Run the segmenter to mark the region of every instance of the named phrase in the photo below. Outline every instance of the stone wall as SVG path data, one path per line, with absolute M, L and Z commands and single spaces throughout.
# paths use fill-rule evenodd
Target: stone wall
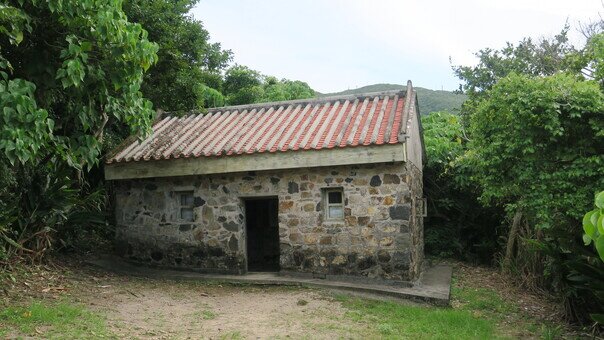
M 249 197 L 276 196 L 279 201 L 280 266 L 282 271 L 402 280 L 413 280 L 418 277 L 423 257 L 423 224 L 416 200 L 421 199 L 422 173 L 408 164 L 388 164 L 344 166 L 212 175 L 113 181 L 117 230 L 116 249 L 119 254 L 133 260 L 171 267 L 180 267 L 212 272 L 245 273 L 246 267 L 244 198 Z M 323 208 L 322 188 L 342 187 L 345 201 L 345 217 L 340 221 L 325 221 Z M 194 222 L 181 222 L 178 217 L 179 191 L 194 191 Z

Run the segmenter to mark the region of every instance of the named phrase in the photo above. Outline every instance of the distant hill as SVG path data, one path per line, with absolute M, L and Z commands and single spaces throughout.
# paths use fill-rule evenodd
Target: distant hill
M 413 87 L 417 91 L 420 113 L 424 115 L 436 111 L 442 111 L 457 112 L 460 108 L 462 104 L 467 98 L 467 96 L 462 94 L 458 94 L 451 91 L 433 90 L 427 89 L 420 87 Z M 406 86 L 395 84 L 376 84 L 334 93 L 323 94 L 317 93 L 318 97 L 345 95 L 358 94 L 374 92 L 378 92 L 404 89 Z

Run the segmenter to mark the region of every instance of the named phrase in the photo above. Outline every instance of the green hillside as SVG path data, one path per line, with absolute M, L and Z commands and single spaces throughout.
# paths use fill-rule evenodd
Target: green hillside
M 432 90 L 420 87 L 415 87 L 418 96 L 419 106 L 421 114 L 427 114 L 436 111 L 442 111 L 457 112 L 460 108 L 463 102 L 466 100 L 467 96 L 462 94 L 458 94 L 450 91 Z M 316 94 L 320 97 L 325 96 L 331 96 L 357 94 L 395 90 L 399 90 L 405 88 L 405 85 L 393 84 L 374 84 L 354 89 L 346 90 L 341 92 L 324 94 L 318 93 Z

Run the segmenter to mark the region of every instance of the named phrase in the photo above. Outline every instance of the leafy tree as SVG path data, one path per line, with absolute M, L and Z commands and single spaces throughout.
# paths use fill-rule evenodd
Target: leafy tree
M 474 66 L 453 65 L 453 72 L 463 82 L 459 87 L 459 91 L 468 95 L 468 99 L 464 103 L 461 110 L 462 122 L 467 128 L 469 122 L 469 118 L 475 110 L 481 97 L 501 79 L 512 73 L 523 74 L 531 76 L 548 76 L 562 72 L 576 69 L 579 62 L 569 59 L 569 55 L 574 55 L 577 51 L 568 38 L 569 27 L 567 25 L 560 33 L 551 38 L 544 38 L 535 42 L 532 38 L 526 38 L 515 44 L 507 43 L 505 47 L 498 50 L 487 48 L 478 51 L 475 55 L 478 59 L 478 63 Z
M 546 228 L 552 225 L 554 220 L 563 216 L 550 212 L 557 211 L 568 217 L 577 218 L 583 212 L 593 193 L 592 182 L 597 187 L 602 178 L 600 168 L 604 161 L 604 150 L 601 143 L 604 139 L 603 126 L 604 97 L 597 84 L 580 80 L 573 76 L 563 75 L 541 78 L 513 74 L 499 81 L 488 94 L 488 99 L 481 102 L 471 121 L 471 146 L 473 162 L 483 189 L 482 200 L 491 201 L 517 203 L 528 209 L 535 211 L 545 208 L 551 211 L 537 215 L 540 227 Z M 561 197 L 563 201 L 551 201 L 555 197 Z
M 470 119 L 470 131 L 471 139 L 467 156 L 482 191 L 480 198 L 484 202 L 504 207 L 516 215 L 508 237 L 507 262 L 508 269 L 524 275 L 539 275 L 534 278 L 542 285 L 558 291 L 566 300 L 573 318 L 579 318 L 594 307 L 594 297 L 586 293 L 585 286 L 578 287 L 568 279 L 591 256 L 581 255 L 584 251 L 577 227 L 584 211 L 588 210 L 595 189 L 604 187 L 602 172 L 604 161 L 604 95 L 596 82 L 583 80 L 580 76 L 562 74 L 546 77 L 534 77 L 512 73 L 499 81 L 484 95 Z M 599 271 L 588 270 L 580 275 L 594 275 Z M 521 234 L 522 245 L 513 244 Z M 536 246 L 537 253 L 527 251 Z M 602 278 L 593 276 L 591 282 Z
M 300 81 L 294 81 L 283 79 L 280 81 L 273 77 L 266 77 L 264 87 L 264 97 L 260 100 L 264 102 L 279 101 L 284 101 L 296 99 L 302 99 L 314 97 L 314 92 L 307 83 Z
M 461 79 L 464 83 L 460 85 L 460 90 L 468 94 L 472 98 L 491 88 L 501 79 L 512 73 L 524 74 L 532 76 L 546 76 L 553 75 L 561 71 L 570 69 L 572 65 L 567 60 L 567 55 L 577 51 L 568 39 L 569 25 L 551 39 L 544 38 L 536 42 L 530 38 L 525 38 L 515 45 L 508 42 L 504 48 L 497 50 L 486 48 L 479 51 L 475 54 L 479 61 L 476 66 L 454 66 L 453 70 L 456 76 Z
M 41 156 L 57 156 L 76 167 L 95 164 L 99 154 L 99 141 L 109 119 L 119 120 L 128 124 L 134 133 L 145 132 L 149 129 L 152 115 L 151 103 L 143 98 L 139 91 L 144 73 L 156 60 L 157 46 L 147 40 L 146 33 L 140 25 L 129 23 L 118 2 L 102 3 L 94 1 L 58 1 L 13 1 L 2 8 L 3 27 L 9 25 L 13 28 L 11 33 L 5 34 L 1 45 L 2 89 L 3 124 L 0 135 L 0 149 L 10 162 L 33 163 Z M 20 19 L 12 20 L 12 12 L 19 13 Z
M 427 253 L 439 256 L 454 257 L 465 260 L 492 263 L 494 254 L 493 249 L 498 249 L 498 227 L 502 215 L 501 208 L 483 208 L 477 200 L 480 188 L 471 179 L 471 169 L 462 161 L 467 150 L 468 140 L 459 116 L 446 112 L 434 112 L 422 117 L 422 122 L 427 159 L 424 169 L 424 191 L 429 203 L 428 216 L 425 221 L 425 247 Z
M 298 81 L 293 81 L 285 79 L 280 80 L 271 76 L 265 76 L 260 73 L 245 66 L 235 65 L 227 70 L 223 87 L 227 102 L 231 105 L 247 104 L 252 103 L 280 101 L 309 98 L 314 97 L 315 93 L 306 82 Z
M 146 134 L 150 129 L 153 113 L 151 102 L 143 98 L 140 90 L 144 73 L 157 59 L 157 45 L 148 41 L 146 31 L 138 24 L 129 22 L 121 6 L 121 1 L 67 0 L 16 0 L 3 2 L 0 6 L 0 88 L 0 163 L 5 170 L 0 175 L 11 187 L 11 191 L 0 191 L 0 240 L 0 249 L 10 246 L 25 249 L 28 245 L 34 248 L 27 251 L 42 251 L 49 248 L 39 237 L 50 233 L 40 231 L 58 227 L 66 223 L 74 206 L 74 197 L 80 194 L 73 180 L 77 173 L 98 163 L 103 136 L 107 125 L 120 122 L 126 125 L 133 134 Z M 44 214 L 32 199 L 49 203 L 47 211 L 52 213 Z M 51 195 L 47 201 L 41 194 Z
M 147 72 L 141 89 L 145 97 L 150 99 L 156 107 L 170 111 L 188 111 L 216 104 L 216 91 L 221 91 L 223 81 L 221 72 L 225 69 L 232 58 L 232 52 L 228 50 L 223 50 L 220 43 L 210 43 L 210 35 L 201 22 L 193 18 L 188 12 L 198 3 L 198 0 L 177 0 L 173 1 L 159 0 L 125 0 L 124 5 L 124 10 L 130 21 L 141 24 L 148 32 L 150 39 L 159 45 L 158 55 L 159 59 L 156 65 Z
M 231 105 L 235 105 L 259 102 L 264 95 L 263 80 L 260 73 L 245 66 L 239 65 L 235 65 L 226 71 L 223 87 L 223 93 L 225 94 L 227 102 Z

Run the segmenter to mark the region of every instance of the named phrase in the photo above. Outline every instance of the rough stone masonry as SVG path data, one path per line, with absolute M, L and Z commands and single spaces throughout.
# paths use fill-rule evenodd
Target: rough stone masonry
M 243 274 L 247 269 L 245 211 L 243 201 L 246 197 L 276 196 L 279 202 L 278 215 L 280 247 L 280 268 L 282 272 L 290 272 L 362 277 L 400 281 L 412 281 L 418 278 L 423 258 L 422 173 L 410 163 L 380 163 L 376 164 L 309 168 L 225 174 L 145 179 L 118 180 L 114 182 L 117 236 L 117 253 L 131 260 L 169 267 L 184 268 L 205 272 Z M 342 188 L 344 203 L 344 218 L 337 221 L 325 220 L 323 190 L 327 188 Z M 179 199 L 176 192 L 193 191 L 193 222 L 183 222 L 178 215 Z

